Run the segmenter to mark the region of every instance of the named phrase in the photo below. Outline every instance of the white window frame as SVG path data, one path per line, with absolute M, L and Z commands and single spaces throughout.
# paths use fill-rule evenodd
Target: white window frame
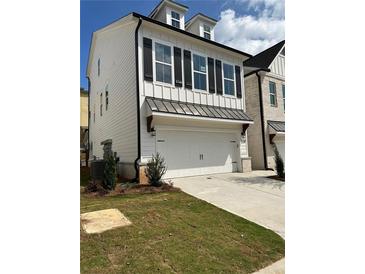
M 172 9 L 170 13 L 171 19 L 171 26 L 173 26 L 173 27 L 181 29 L 181 14 L 173 10 Z M 175 21 L 179 23 L 179 27 L 177 27 L 173 25 L 173 21 Z M 175 13 L 178 15 L 179 15 L 179 19 L 174 18 L 172 14 Z
M 192 90 L 196 92 L 208 93 L 209 86 L 208 79 L 208 64 L 207 55 L 203 54 L 199 52 L 193 51 L 191 51 L 192 56 L 191 60 L 192 72 Z M 194 73 L 196 72 L 202 74 L 204 74 L 203 72 L 197 71 L 194 70 L 194 55 L 197 55 L 205 58 L 206 69 L 205 76 L 206 74 L 206 90 L 202 90 L 202 89 L 195 88 L 195 80 Z
M 236 98 L 236 92 L 237 94 L 236 88 L 236 84 L 235 69 L 235 65 L 229 62 L 226 62 L 222 61 L 222 74 L 223 94 L 225 97 Z M 229 94 L 226 94 L 225 90 L 225 86 L 224 81 L 226 80 L 233 81 L 234 94 L 233 95 Z M 227 78 L 224 77 L 224 64 L 229 65 L 233 67 L 233 79 Z
M 269 81 L 269 102 L 271 107 L 276 107 L 278 106 L 277 97 L 277 93 L 276 82 L 272 81 Z M 275 94 L 271 92 L 270 87 L 270 83 L 274 83 L 275 89 Z M 274 106 L 271 102 L 271 95 L 275 95 L 275 103 Z
M 203 24 L 203 37 L 206 39 L 211 40 L 212 36 L 211 38 L 211 26 L 207 25 L 208 24 Z M 210 38 L 209 39 L 205 37 L 205 34 L 209 34 Z M 205 26 L 209 28 L 209 32 L 205 30 Z
M 174 77 L 174 61 L 173 50 L 173 46 L 171 43 L 164 41 L 152 38 L 151 38 L 153 41 L 152 45 L 153 57 L 153 75 L 154 83 L 157 84 L 163 85 L 165 86 L 174 87 L 175 80 Z M 170 47 L 171 56 L 171 64 L 162 62 L 156 60 L 156 50 L 155 52 L 156 43 L 166 46 Z M 171 83 L 162 82 L 157 80 L 157 73 L 156 75 L 157 70 L 156 67 L 156 63 L 158 63 L 171 66 Z

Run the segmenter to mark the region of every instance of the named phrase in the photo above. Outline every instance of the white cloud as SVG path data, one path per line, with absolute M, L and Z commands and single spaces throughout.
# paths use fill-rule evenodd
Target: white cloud
M 215 28 L 215 36 L 217 41 L 224 44 L 254 55 L 263 50 L 279 42 L 284 39 L 285 35 L 284 4 L 284 0 L 239 0 L 241 3 L 246 2 L 249 9 L 256 9 L 256 16 L 250 15 L 236 16 L 235 10 L 228 9 L 221 12 L 220 19 Z

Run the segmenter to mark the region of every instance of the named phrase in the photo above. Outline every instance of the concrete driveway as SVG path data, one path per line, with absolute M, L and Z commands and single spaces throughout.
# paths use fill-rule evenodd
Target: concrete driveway
M 234 173 L 218 174 L 192 177 L 178 178 L 173 179 L 174 185 L 180 188 L 185 192 L 198 198 L 206 201 L 216 206 L 247 219 L 274 231 L 284 238 L 285 236 L 285 183 L 277 180 L 265 178 L 267 176 L 274 175 L 273 171 L 255 171 L 248 173 Z

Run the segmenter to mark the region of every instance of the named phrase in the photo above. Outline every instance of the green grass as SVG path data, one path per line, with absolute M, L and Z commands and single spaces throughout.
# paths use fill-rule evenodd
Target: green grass
M 271 231 L 186 194 L 182 192 L 172 192 L 168 193 L 106 197 L 98 198 L 81 195 L 81 213 L 110 208 L 117 208 L 134 223 L 130 226 L 107 231 L 101 234 L 86 234 L 81 229 L 81 256 L 80 261 L 82 273 L 226 273 L 250 273 L 262 268 L 278 260 L 284 256 L 284 240 L 279 236 Z

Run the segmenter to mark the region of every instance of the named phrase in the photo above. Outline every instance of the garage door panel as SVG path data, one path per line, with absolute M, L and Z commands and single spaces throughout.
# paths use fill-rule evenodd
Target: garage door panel
M 233 133 L 201 132 L 175 131 L 157 131 L 157 150 L 165 159 L 168 170 L 164 177 L 168 178 L 190 176 L 217 173 L 231 172 L 236 171 L 237 165 L 235 164 L 237 152 L 236 138 Z

